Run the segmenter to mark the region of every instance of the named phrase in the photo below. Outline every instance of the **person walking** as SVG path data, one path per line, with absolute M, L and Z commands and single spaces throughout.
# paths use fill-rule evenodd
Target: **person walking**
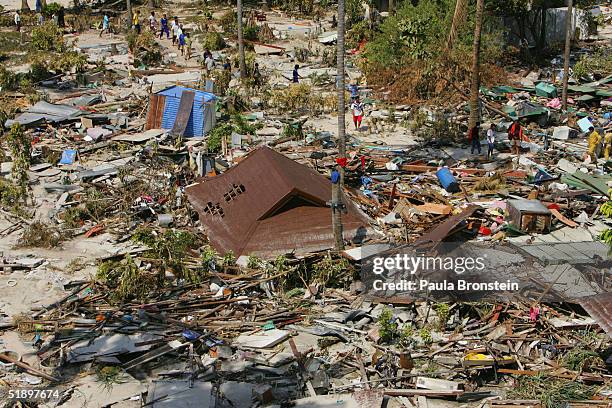
M 180 27 L 179 26 L 178 17 L 175 16 L 171 26 L 172 36 L 172 43 L 173 45 L 177 43 L 178 39 L 178 31 Z
M 14 22 L 16 27 L 16 31 L 19 32 L 21 31 L 21 17 L 20 12 L 18 9 L 15 13 L 14 18 Z
M 192 40 L 189 34 L 190 33 L 185 33 L 185 43 L 184 47 L 185 47 L 186 60 L 190 60 L 192 53 Z
M 183 34 L 183 25 L 179 23 L 178 28 L 176 33 L 177 39 L 177 46 L 180 51 L 182 48 L 181 42 L 180 39 Z
M 133 20 L 132 22 L 134 30 L 139 34 L 141 33 L 140 17 L 140 13 L 139 10 L 136 10 L 133 16 Z
M 158 31 L 157 30 L 156 26 L 157 22 L 154 11 L 151 11 L 149 18 L 149 27 L 152 33 L 154 34 Z
M 164 32 L 166 35 L 166 39 L 170 39 L 170 31 L 169 31 L 167 15 L 163 13 L 163 17 L 160 20 L 160 26 L 161 26 L 159 35 L 159 39 L 162 39 Z
M 471 143 L 471 154 L 473 154 L 477 150 L 479 155 L 481 154 L 480 137 L 480 122 L 476 122 L 475 126 L 471 128 L 468 132 L 468 137 Z
M 205 52 L 205 58 L 204 62 L 206 69 L 209 74 L 213 71 L 215 64 L 214 59 L 211 52 Z
M 495 125 L 492 123 L 487 131 L 486 138 L 488 146 L 487 157 L 488 158 L 492 159 L 493 157 L 494 146 L 495 138 Z
M 102 29 L 99 34 L 99 38 L 100 37 L 106 32 L 106 33 L 110 33 L 109 24 L 110 22 L 109 17 L 107 13 L 104 13 L 102 23 Z
M 512 142 L 512 153 L 518 156 L 520 153 L 520 143 L 523 138 L 523 132 L 522 128 L 518 119 L 516 119 L 509 128 L 508 133 L 508 137 Z
M 295 83 L 299 83 L 299 79 L 302 77 L 299 74 L 299 65 L 295 64 L 294 69 L 292 75 L 292 82 Z
M 185 35 L 181 28 L 181 30 L 179 34 L 179 43 L 178 47 L 181 53 L 181 55 L 184 55 L 185 49 L 184 51 L 185 45 Z
M 261 86 L 261 73 L 259 68 L 259 64 L 256 62 L 255 61 L 253 72 L 253 78 L 255 87 L 258 88 Z
M 360 100 L 359 96 L 357 96 L 350 106 L 350 108 L 352 112 L 353 122 L 356 130 L 360 130 L 364 114 L 364 105 Z
M 358 98 L 359 96 L 359 88 L 356 82 L 352 82 L 349 86 L 349 90 L 351 99 L 351 102 Z

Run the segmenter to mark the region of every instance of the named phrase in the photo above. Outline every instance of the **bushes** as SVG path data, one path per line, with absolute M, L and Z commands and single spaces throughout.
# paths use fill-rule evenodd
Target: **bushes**
M 63 38 L 63 32 L 57 25 L 50 21 L 48 21 L 42 25 L 34 27 L 31 34 L 31 45 L 35 50 L 44 51 L 54 51 L 61 52 L 65 50 L 65 44 Z
M 235 32 L 237 29 L 237 17 L 236 13 L 232 10 L 230 10 L 225 13 L 222 16 L 219 21 L 219 23 L 221 26 L 224 32 Z
M 220 33 L 214 32 L 208 32 L 201 37 L 200 42 L 203 48 L 213 51 L 224 49 L 226 45 L 225 41 Z

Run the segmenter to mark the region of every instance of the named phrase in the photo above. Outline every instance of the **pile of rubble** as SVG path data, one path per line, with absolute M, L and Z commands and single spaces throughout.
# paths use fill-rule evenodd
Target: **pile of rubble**
M 118 50 L 128 46 L 121 38 L 82 41 L 79 50 L 106 63 L 104 70 L 84 74 L 87 87 L 77 85 L 76 75 L 67 74 L 39 84 L 46 97 L 12 115 L 4 124 L 13 139 L 27 140 L 27 198 L 15 201 L 11 184 L 23 163 L 9 144 L 2 159 L 0 191 L 2 251 L 0 269 L 0 396 L 16 388 L 58 390 L 43 406 L 145 406 L 460 407 L 518 408 L 522 407 L 609 406 L 612 395 L 612 283 L 609 256 L 612 176 L 606 150 L 612 146 L 610 105 L 612 75 L 569 87 L 573 107 L 567 120 L 561 113 L 555 72 L 527 73 L 516 84 L 482 90 L 483 127 L 495 129 L 495 157 L 469 154 L 463 135 L 468 120 L 464 102 L 442 109 L 387 105 L 363 83 L 357 90 L 368 106 L 367 126 L 347 133 L 347 157 L 338 157 L 333 111 L 335 70 L 319 59 L 321 50 L 331 52 L 336 37 L 312 21 L 294 22 L 270 12 L 265 27 L 270 42 L 253 46 L 271 89 L 241 89 L 233 72 L 224 92 L 196 67 L 165 65 L 158 69 L 137 68 Z M 385 265 L 384 283 L 378 278 L 377 263 L 407 254 L 415 259 L 430 256 L 486 258 L 486 268 L 449 277 L 439 271 L 415 270 L 407 278 L 417 289 L 401 290 L 403 271 Z M 335 251 L 330 205 L 332 169 L 344 167 L 342 226 L 345 250 Z M 523 121 L 525 138 L 513 155 L 507 129 L 516 118 Z M 301 60 L 305 84 L 286 85 L 286 73 Z M 464 290 L 458 280 L 499 285 L 493 289 Z M 357 68 L 348 67 L 350 79 L 361 77 Z M 217 62 L 226 62 L 228 55 L 215 51 Z M 284 112 L 288 102 L 297 104 L 295 111 Z M 23 102 L 24 94 L 4 95 Z M 316 53 L 306 47 L 317 38 Z M 253 16 L 263 24 L 266 14 Z

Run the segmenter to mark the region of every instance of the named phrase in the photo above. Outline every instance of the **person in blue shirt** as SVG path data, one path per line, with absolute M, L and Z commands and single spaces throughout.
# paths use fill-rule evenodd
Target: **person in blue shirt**
M 300 77 L 298 70 L 299 69 L 299 65 L 296 64 L 294 67 L 292 81 L 294 83 L 299 83 L 299 79 Z
M 181 53 L 181 55 L 184 55 L 185 37 L 185 35 L 181 28 L 181 30 L 179 34 L 179 44 L 178 48 L 180 49 Z
M 352 102 L 359 97 L 359 92 L 358 85 L 354 82 L 349 85 L 349 89 L 351 98 L 351 102 Z
M 109 17 L 107 13 L 105 13 L 103 17 L 102 25 L 102 29 L 99 34 L 100 38 L 102 35 L 102 34 L 106 32 L 108 35 L 110 32 L 110 22 Z
M 168 20 L 166 14 L 164 14 L 162 18 L 160 20 L 160 25 L 161 27 L 159 37 L 161 40 L 165 31 L 166 34 L 166 39 L 169 39 L 170 36 L 168 24 Z

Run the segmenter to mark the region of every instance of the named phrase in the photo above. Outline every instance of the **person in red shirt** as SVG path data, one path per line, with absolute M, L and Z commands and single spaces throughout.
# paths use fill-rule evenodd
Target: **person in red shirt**
M 518 155 L 520 154 L 520 141 L 523 140 L 523 132 L 522 128 L 518 119 L 513 122 L 508 131 L 508 137 L 513 143 L 512 149 L 512 153 Z

